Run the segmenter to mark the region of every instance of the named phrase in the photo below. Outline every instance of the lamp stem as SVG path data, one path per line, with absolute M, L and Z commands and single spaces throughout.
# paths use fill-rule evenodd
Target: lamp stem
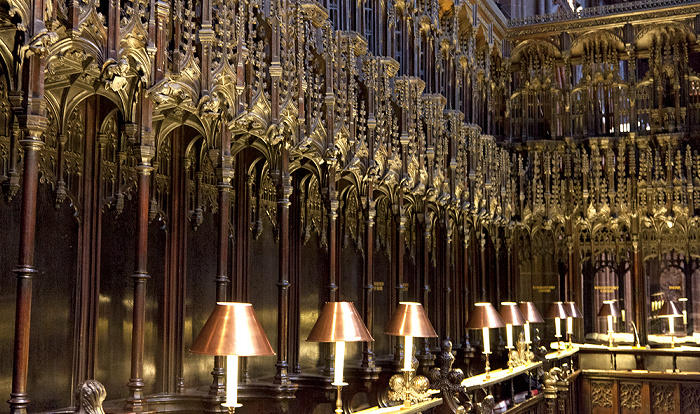
M 485 355 L 485 380 L 490 380 L 490 368 L 489 357 L 489 353 L 484 353 Z
M 341 394 L 342 390 L 342 385 L 337 385 L 337 391 L 336 406 L 335 413 L 343 413 L 342 404 Z
M 411 374 L 412 370 L 404 370 L 404 382 L 405 386 L 404 391 L 405 391 L 404 398 L 404 407 L 411 407 L 410 394 L 411 387 L 410 386 Z

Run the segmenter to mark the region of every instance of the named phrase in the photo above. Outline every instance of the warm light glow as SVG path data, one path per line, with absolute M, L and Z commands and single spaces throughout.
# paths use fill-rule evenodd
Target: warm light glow
M 525 342 L 526 344 L 530 344 L 531 343 L 530 334 L 530 328 L 529 323 L 527 320 L 524 325 L 524 330 Z
M 674 335 L 675 330 L 675 326 L 674 316 L 669 316 L 669 329 L 670 335 Z
M 512 349 L 513 347 L 513 325 L 511 324 L 506 324 L 507 342 L 507 344 L 506 348 L 508 349 Z
M 573 334 L 573 317 L 569 316 L 567 318 L 567 334 Z
M 687 325 L 687 311 L 685 310 L 682 311 L 683 315 L 683 324 L 686 325 Z
M 555 333 L 555 337 L 557 337 L 557 338 L 561 337 L 561 318 L 559 317 L 555 317 L 555 329 L 556 329 Z
M 241 405 L 237 403 L 238 372 L 238 355 L 227 355 L 227 359 L 226 384 L 226 402 L 222 405 L 225 407 L 240 407 Z
M 413 349 L 413 337 L 407 334 L 404 339 L 405 339 L 404 350 L 404 365 L 403 369 L 406 371 L 410 371 L 412 368 L 412 363 L 411 365 L 413 354 L 412 355 Z
M 608 332 L 610 336 L 614 331 L 613 330 L 613 316 L 611 315 L 607 315 Z
M 483 329 L 482 327 L 483 336 L 484 350 L 484 354 L 490 354 L 490 343 L 489 332 L 489 328 L 485 327 Z
M 334 378 L 334 382 L 331 384 L 335 386 L 343 385 L 344 354 L 345 352 L 345 342 L 343 341 L 336 342 L 335 357 Z

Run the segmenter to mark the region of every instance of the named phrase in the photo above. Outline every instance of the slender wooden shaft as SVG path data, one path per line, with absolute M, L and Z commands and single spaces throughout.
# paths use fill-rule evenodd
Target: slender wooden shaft
M 152 168 L 149 163 L 144 162 L 143 158 L 151 160 L 147 153 L 153 149 L 142 146 L 141 150 L 143 154 L 141 164 L 137 167 L 138 173 L 137 224 L 136 235 L 135 270 L 132 276 L 134 287 L 133 319 L 131 361 L 131 375 L 127 385 L 130 393 L 127 399 L 127 408 L 136 411 L 143 411 L 147 407 L 143 392 L 145 385 L 143 377 L 143 358 L 144 360 L 146 284 L 149 277 L 147 270 L 148 226 L 150 179 L 150 175 Z
M 366 213 L 365 230 L 366 235 L 365 240 L 365 256 L 363 302 L 363 318 L 367 328 L 371 334 L 373 329 L 374 291 L 374 279 L 373 252 L 375 211 L 374 202 L 370 197 L 368 197 Z M 372 341 L 363 342 L 363 354 L 362 367 L 375 367 L 374 356 Z M 372 190 L 372 185 L 370 182 L 369 187 L 370 194 Z
M 34 260 L 36 213 L 38 182 L 38 152 L 43 145 L 38 134 L 34 134 L 21 141 L 24 152 L 23 188 L 22 199 L 19 256 L 19 266 L 13 270 L 17 277 L 14 353 L 14 360 L 11 397 L 9 401 L 11 414 L 26 414 L 29 401 L 27 391 L 27 386 L 32 290 L 32 280 L 35 273 Z
M 282 149 L 281 179 L 278 190 L 278 203 L 279 253 L 278 306 L 278 344 L 275 383 L 285 384 L 289 382 L 288 374 L 289 368 L 288 358 L 289 304 L 289 284 L 290 255 L 289 220 L 292 190 L 291 179 L 289 172 L 289 156 L 286 149 Z

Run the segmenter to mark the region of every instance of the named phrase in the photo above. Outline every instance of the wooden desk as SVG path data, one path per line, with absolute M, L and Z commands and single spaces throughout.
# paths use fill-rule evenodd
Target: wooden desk
M 442 398 L 436 398 L 414 404 L 409 407 L 404 407 L 403 404 L 390 407 L 373 407 L 363 410 L 354 412 L 356 414 L 381 414 L 390 413 L 403 414 L 418 413 L 431 408 L 438 406 L 442 404 Z
M 546 354 L 545 359 L 549 361 L 554 360 L 556 360 L 564 358 L 569 357 L 575 354 L 580 350 L 578 346 L 575 346 L 571 348 L 567 348 L 561 351 L 556 351 Z
M 507 369 L 499 369 L 490 372 L 490 379 L 487 380 L 485 373 L 464 379 L 461 384 L 465 391 L 472 391 L 478 389 L 484 388 L 528 372 L 541 366 L 543 362 L 536 362 L 527 365 L 516 367 L 511 371 Z

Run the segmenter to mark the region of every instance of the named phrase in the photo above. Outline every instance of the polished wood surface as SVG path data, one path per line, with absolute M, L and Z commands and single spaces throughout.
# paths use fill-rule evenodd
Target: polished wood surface
M 461 384 L 465 389 L 467 391 L 476 390 L 494 385 L 537 369 L 542 367 L 543 363 L 541 362 L 535 362 L 530 364 L 516 367 L 511 370 L 507 369 L 499 369 L 490 372 L 488 378 L 485 373 L 480 374 L 464 379 Z
M 646 295 L 658 285 L 667 297 L 684 295 L 693 310 L 700 228 L 699 209 L 700 53 L 696 28 L 700 7 L 695 1 L 643 0 L 575 11 L 564 1 L 559 12 L 529 20 L 508 14 L 508 1 L 394 1 L 278 0 L 86 1 L 8 0 L 0 10 L 0 260 L 0 316 L 0 386 L 12 414 L 73 411 L 77 385 L 91 378 L 105 383 L 110 411 L 219 411 L 225 383 L 223 359 L 191 355 L 187 352 L 217 300 L 251 301 L 277 355 L 241 361 L 242 414 L 264 411 L 314 413 L 332 406 L 331 347 L 304 341 L 326 301 L 353 301 L 375 342 L 348 346 L 347 410 L 382 403 L 401 359 L 417 356 L 417 371 L 441 381 L 452 398 L 461 379 L 482 370 L 482 341 L 466 328 L 475 302 L 532 301 L 542 312 L 550 302 L 575 300 L 586 318 L 576 322 L 574 337 L 597 331 L 597 301 L 607 295 L 624 302 L 627 325 L 634 320 L 644 345 L 648 334 L 663 334 Z M 416 340 L 416 355 L 407 355 L 400 341 L 382 333 L 401 300 L 422 302 L 438 338 Z M 695 351 L 600 352 L 598 362 L 611 355 L 641 357 L 646 371 L 694 368 Z M 570 397 L 559 383 L 567 380 L 556 370 L 550 374 L 550 404 Z M 493 367 L 505 369 L 508 357 L 502 348 L 503 332 L 494 333 Z M 682 269 L 683 284 L 657 281 L 661 268 Z M 554 330 L 550 323 L 539 326 L 543 342 L 550 342 Z M 433 410 L 457 410 L 468 402 L 450 400 L 453 405 Z M 503 384 L 494 384 L 494 398 L 504 400 Z M 694 332 L 693 311 L 685 334 Z

